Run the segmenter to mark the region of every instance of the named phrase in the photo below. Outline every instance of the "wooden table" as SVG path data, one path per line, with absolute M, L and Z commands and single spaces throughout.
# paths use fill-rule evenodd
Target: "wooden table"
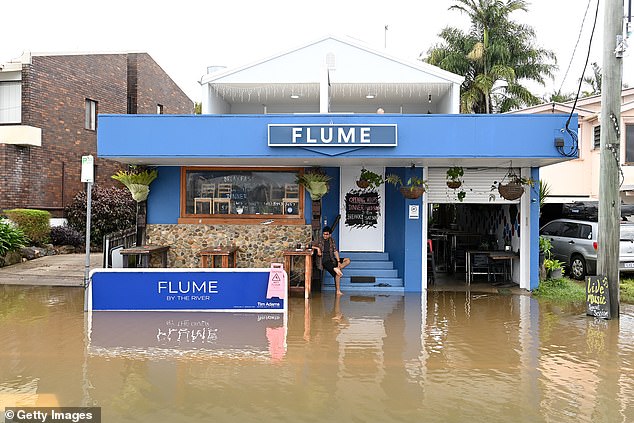
M 475 269 L 474 262 L 474 255 L 486 256 L 487 260 L 500 261 L 504 261 L 508 263 L 509 267 L 509 271 L 508 273 L 509 279 L 512 279 L 513 273 L 513 260 L 520 257 L 518 254 L 510 251 L 500 251 L 478 250 L 468 250 L 466 253 L 466 271 L 465 276 L 467 285 L 471 284 L 474 275 L 491 275 L 491 271 L 487 266 L 487 271 L 485 272 L 481 269 Z
M 170 248 L 169 246 L 145 245 L 143 246 L 133 247 L 121 250 L 120 253 L 123 259 L 123 267 L 125 268 L 129 267 L 129 256 L 141 256 L 141 267 L 145 268 L 149 267 L 150 256 L 153 254 L 160 254 L 161 258 L 161 267 L 166 268 L 167 266 L 167 253 Z
M 289 295 L 290 293 L 290 276 L 292 268 L 292 261 L 293 257 L 298 256 L 304 256 L 305 260 L 304 283 L 304 293 L 305 299 L 310 298 L 311 290 L 312 266 L 312 262 L 313 248 L 309 249 L 300 249 L 284 251 L 283 253 L 284 259 L 284 267 L 288 274 L 289 282 Z
M 237 259 L 237 255 L 238 247 L 231 246 L 229 247 L 209 247 L 202 250 L 198 253 L 201 257 L 201 267 L 206 268 L 211 264 L 211 268 L 215 268 L 215 257 L 220 255 L 221 259 L 221 267 L 223 268 L 236 267 Z M 232 257 L 231 263 L 231 267 L 229 264 L 229 257 Z

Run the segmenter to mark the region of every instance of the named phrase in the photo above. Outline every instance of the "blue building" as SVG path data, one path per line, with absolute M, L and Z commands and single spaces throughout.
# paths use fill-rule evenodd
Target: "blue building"
M 148 243 L 170 245 L 169 261 L 171 267 L 199 267 L 199 250 L 211 245 L 234 244 L 241 248 L 237 262 L 239 267 L 265 267 L 281 259 L 283 251 L 309 243 L 323 225 L 337 223 L 334 235 L 342 255 L 354 258 L 342 282 L 344 290 L 417 292 L 428 288 L 427 252 L 431 244 L 437 269 L 464 280 L 481 277 L 466 251 L 504 251 L 515 256 L 505 274 L 526 291 L 538 285 L 538 243 L 539 189 L 528 185 L 519 199 L 503 199 L 495 186 L 509 181 L 512 173 L 538 181 L 540 166 L 571 159 L 560 154 L 556 145 L 574 142 L 565 130 L 568 115 L 459 115 L 459 89 L 463 78 L 421 62 L 406 62 L 342 38 L 328 37 L 247 66 L 229 70 L 213 66 L 201 80 L 203 91 L 203 115 L 99 115 L 98 156 L 125 163 L 157 166 L 160 176 L 152 183 L 148 203 Z M 414 176 L 426 179 L 426 194 L 416 199 L 405 198 L 395 186 L 383 184 L 376 188 L 359 188 L 356 184 L 363 167 L 383 176 L 395 175 L 405 182 Z M 330 177 L 328 193 L 317 203 L 296 182 L 297 176 L 317 167 Z M 454 189 L 447 186 L 447 170 L 453 167 L 462 167 L 462 187 Z M 323 289 L 333 289 L 327 278 Z M 569 126 L 576 128 L 576 116 Z

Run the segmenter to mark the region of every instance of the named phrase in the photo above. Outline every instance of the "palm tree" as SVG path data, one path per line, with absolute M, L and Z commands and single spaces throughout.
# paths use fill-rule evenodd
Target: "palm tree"
M 600 66 L 595 62 L 591 63 L 592 70 L 592 74 L 588 76 L 584 76 L 582 79 L 582 82 L 590 86 L 591 90 L 589 91 L 583 91 L 582 97 L 587 97 L 595 95 L 601 94 L 602 70 Z
M 424 61 L 449 71 L 466 77 L 461 89 L 461 112 L 466 113 L 482 113 L 503 112 L 528 105 L 538 104 L 541 100 L 531 93 L 521 82 L 534 81 L 544 85 L 546 77 L 552 77 L 556 60 L 553 52 L 534 46 L 535 33 L 531 27 L 511 21 L 508 16 L 515 11 L 527 11 L 527 2 L 523 0 L 457 0 L 450 8 L 467 14 L 471 20 L 471 30 L 467 33 L 457 28 L 447 27 L 438 34 L 442 41 L 430 48 Z

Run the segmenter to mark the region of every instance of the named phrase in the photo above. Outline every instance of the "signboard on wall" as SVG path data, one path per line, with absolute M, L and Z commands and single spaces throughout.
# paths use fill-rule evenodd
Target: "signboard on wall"
M 607 276 L 588 276 L 586 279 L 586 297 L 587 315 L 607 319 L 611 319 L 610 310 L 610 301 L 608 284 L 608 280 Z
M 144 269 L 98 269 L 91 272 L 88 296 L 88 310 L 127 310 L 131 311 L 152 310 L 164 310 L 235 311 L 284 312 L 286 308 L 285 299 L 271 296 L 270 283 L 271 269 L 262 268 L 248 269 L 184 269 L 146 268 Z M 282 280 L 283 290 L 276 290 L 276 295 L 285 296 L 287 277 Z
M 326 124 L 322 125 L 316 124 L 268 124 L 268 147 L 290 147 L 294 146 L 305 147 L 328 147 L 397 147 L 397 124 L 366 124 L 362 125 L 356 124 L 342 125 Z
M 345 224 L 350 227 L 359 228 L 376 227 L 380 211 L 380 200 L 378 192 L 373 190 L 352 190 L 346 194 L 345 201 Z

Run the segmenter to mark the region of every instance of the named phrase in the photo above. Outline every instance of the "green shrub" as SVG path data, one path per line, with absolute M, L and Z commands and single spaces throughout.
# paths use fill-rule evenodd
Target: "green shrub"
M 71 245 L 75 247 L 79 247 L 85 244 L 84 238 L 84 234 L 80 233 L 73 228 L 67 225 L 61 226 L 55 226 L 51 228 L 50 238 L 52 244 L 56 246 L 65 245 Z
M 104 236 L 110 233 L 129 228 L 136 224 L 136 211 L 137 203 L 133 200 L 129 191 L 125 189 L 113 188 L 101 188 L 95 185 L 92 191 L 91 214 L 91 244 L 100 248 Z M 86 202 L 87 196 L 86 192 L 82 191 L 75 196 L 72 202 L 66 209 L 66 213 L 68 221 L 68 225 L 80 233 L 85 235 L 86 229 Z
M 4 210 L 4 214 L 22 230 L 31 243 L 38 245 L 46 243 L 49 241 L 50 228 L 50 220 L 51 216 L 49 212 L 41 210 L 27 209 L 13 209 L 9 210 Z
M 28 242 L 22 230 L 16 226 L 13 222 L 0 218 L 0 256 L 4 256 L 7 252 L 13 251 L 25 246 Z

